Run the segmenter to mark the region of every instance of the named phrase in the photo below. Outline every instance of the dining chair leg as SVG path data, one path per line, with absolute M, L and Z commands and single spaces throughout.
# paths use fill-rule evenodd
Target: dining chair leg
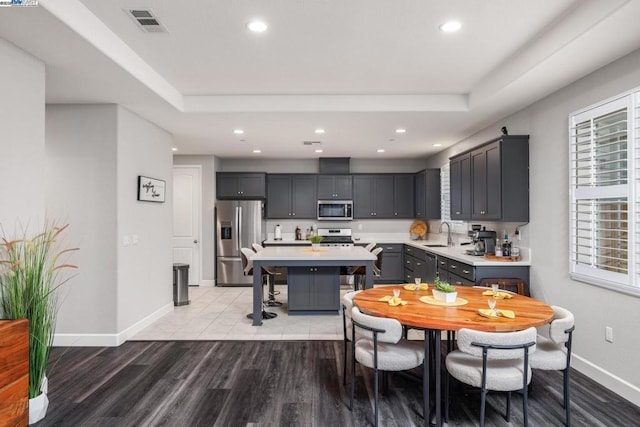
M 569 427 L 571 426 L 570 401 L 570 393 L 569 386 L 570 388 L 569 373 L 569 366 L 563 372 L 563 388 L 564 386 L 563 402 L 566 414 L 566 426 Z
M 351 377 L 351 389 L 350 400 L 349 409 L 351 410 L 353 409 L 353 405 L 355 389 L 355 362 L 356 364 L 355 355 L 355 342 L 354 335 L 352 335 L 352 344 L 351 348 L 352 352 L 352 356 Z
M 511 408 L 511 391 L 507 392 L 506 405 L 505 421 L 510 422 Z
M 523 396 L 523 415 L 524 427 L 528 426 L 528 396 L 527 387 L 523 387 L 523 392 L 522 390 Z
M 486 388 L 482 388 L 481 393 L 481 401 L 480 422 L 480 427 L 484 427 L 485 423 L 485 407 L 487 391 Z
M 375 424 L 374 422 L 375 427 L 378 427 L 378 405 L 379 401 L 378 392 L 378 368 L 377 345 L 377 334 L 374 333 L 374 408 Z
M 343 385 L 347 386 L 346 385 L 346 376 L 347 370 L 346 366 L 347 362 L 347 348 L 348 342 L 346 338 L 343 339 L 344 343 L 343 349 L 344 347 L 343 356 Z

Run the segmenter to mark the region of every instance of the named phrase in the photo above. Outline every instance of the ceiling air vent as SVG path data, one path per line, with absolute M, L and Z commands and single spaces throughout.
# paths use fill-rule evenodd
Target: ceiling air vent
M 321 143 L 321 141 L 303 141 L 303 145 L 309 146 L 314 145 L 320 145 Z
M 167 31 L 165 27 L 163 26 L 150 10 L 124 10 L 137 24 L 144 32 L 151 33 L 166 33 Z

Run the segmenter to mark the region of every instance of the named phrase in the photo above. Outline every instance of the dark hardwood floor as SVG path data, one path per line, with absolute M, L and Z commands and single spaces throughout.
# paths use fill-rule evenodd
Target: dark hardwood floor
M 49 373 L 49 408 L 46 418 L 36 426 L 369 426 L 373 423 L 372 371 L 362 368 L 357 368 L 356 403 L 352 413 L 347 409 L 349 386 L 342 386 L 342 341 L 251 341 L 247 342 L 165 341 L 161 342 L 128 342 L 119 347 L 99 348 L 54 348 Z M 572 416 L 574 426 L 636 426 L 640 424 L 640 409 L 577 372 L 572 373 Z M 380 399 L 380 426 L 409 426 L 422 424 L 421 385 L 403 376 L 391 375 L 389 392 Z M 564 411 L 561 405 L 562 379 L 559 372 L 536 372 L 529 404 L 530 426 L 559 426 L 564 424 Z M 460 387 L 453 387 L 449 426 L 478 426 L 479 395 Z M 512 420 L 509 424 L 503 419 L 505 395 L 489 394 L 487 410 L 487 426 L 522 426 L 521 397 L 514 394 Z

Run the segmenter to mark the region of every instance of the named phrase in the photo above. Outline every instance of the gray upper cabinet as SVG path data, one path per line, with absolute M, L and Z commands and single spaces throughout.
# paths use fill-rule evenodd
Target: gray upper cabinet
M 226 172 L 218 172 L 216 175 L 216 195 L 218 200 L 229 199 L 264 199 L 266 196 L 266 173 L 260 173 Z
M 415 218 L 430 219 L 440 219 L 441 215 L 440 200 L 441 196 L 440 173 L 440 169 L 427 169 L 415 174 Z
M 489 142 L 467 153 L 451 158 L 450 164 L 451 182 L 451 219 L 492 220 L 499 220 L 507 222 L 529 222 L 529 170 L 528 135 L 509 135 Z
M 393 206 L 394 210 L 393 215 L 394 218 L 413 218 L 414 214 L 415 201 L 414 182 L 414 175 L 412 174 L 394 175 L 394 201 Z
M 469 153 L 468 153 L 450 159 L 450 215 L 452 220 L 467 220 L 471 219 L 471 159 Z
M 324 200 L 329 200 L 333 199 L 338 200 L 351 200 L 353 197 L 353 192 L 352 187 L 353 179 L 351 175 L 318 175 L 317 182 L 317 199 Z
M 358 219 L 371 218 L 413 218 L 414 204 L 413 198 L 414 190 L 413 175 L 409 174 L 394 175 L 390 174 L 378 174 L 374 175 L 354 175 L 354 218 Z
M 291 175 L 287 174 L 269 174 L 267 177 L 267 218 L 279 219 L 286 218 L 316 219 L 316 175 L 308 174 Z

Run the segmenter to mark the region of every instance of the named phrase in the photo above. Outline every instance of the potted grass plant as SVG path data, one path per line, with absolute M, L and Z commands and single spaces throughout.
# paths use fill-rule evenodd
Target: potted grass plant
M 309 237 L 309 239 L 311 242 L 312 250 L 317 251 L 321 250 L 320 249 L 320 244 L 323 239 L 323 237 L 318 235 L 313 235 Z
M 45 225 L 42 232 L 33 237 L 28 237 L 24 231 L 18 239 L 6 237 L 3 230 L 0 242 L 0 318 L 11 320 L 25 318 L 29 320 L 29 425 L 45 417 L 48 404 L 47 394 L 47 382 L 45 373 L 54 337 L 57 309 L 57 289 L 70 278 L 59 275 L 62 270 L 77 267 L 64 262 L 69 253 L 78 249 L 58 249 L 57 240 L 68 225 L 60 227 L 53 223 Z
M 443 281 L 437 276 L 434 282 L 434 289 L 432 289 L 433 298 L 439 301 L 449 303 L 455 302 L 457 297 L 457 292 L 454 287 L 447 282 Z

